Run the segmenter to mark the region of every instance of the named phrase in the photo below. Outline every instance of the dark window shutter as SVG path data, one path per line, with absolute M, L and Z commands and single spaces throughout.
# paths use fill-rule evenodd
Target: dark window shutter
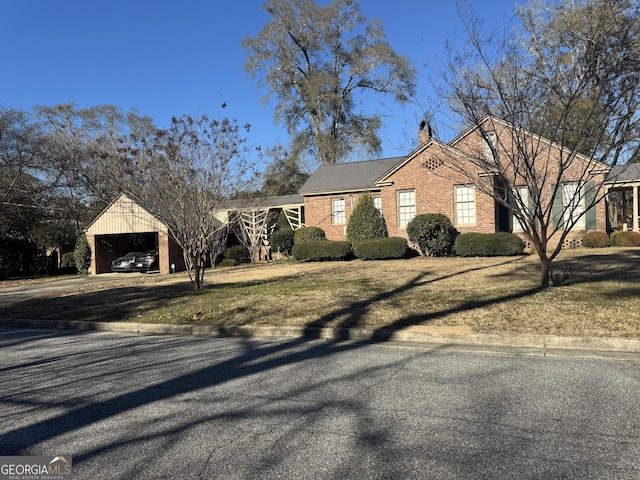
M 552 185 L 552 192 L 554 195 L 552 207 L 552 217 L 553 225 L 555 229 L 562 229 L 564 224 L 563 209 L 563 193 L 562 184 L 557 185 Z
M 597 228 L 596 206 L 594 204 L 590 209 L 588 207 L 594 203 L 596 191 L 595 182 L 591 181 L 586 182 L 584 189 L 585 204 L 588 209 L 585 214 L 585 225 L 587 230 L 596 230 Z

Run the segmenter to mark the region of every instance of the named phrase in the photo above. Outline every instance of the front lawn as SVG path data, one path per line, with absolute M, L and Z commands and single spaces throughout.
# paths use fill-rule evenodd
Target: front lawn
M 0 317 L 106 321 L 148 322 L 209 325 L 285 325 L 329 327 L 400 328 L 415 325 L 445 327 L 462 332 L 543 334 L 640 337 L 640 249 L 567 249 L 552 266 L 553 279 L 557 286 L 546 289 L 539 289 L 539 270 L 536 256 L 481 258 L 416 258 L 408 260 L 311 263 L 286 262 L 208 270 L 202 291 L 193 291 L 185 275 L 167 276 L 124 275 L 121 281 L 106 290 L 96 286 L 62 296 L 0 306 Z

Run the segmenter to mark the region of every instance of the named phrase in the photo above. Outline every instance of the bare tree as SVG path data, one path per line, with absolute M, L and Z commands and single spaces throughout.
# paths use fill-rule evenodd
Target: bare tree
M 553 7 L 548 7 L 536 0 L 518 11 L 523 27 L 520 34 L 501 40 L 495 35 L 483 36 L 480 22 L 472 15 L 463 15 L 469 38 L 468 49 L 462 53 L 450 51 L 442 77 L 446 85 L 443 94 L 447 96 L 451 108 L 470 129 L 451 144 L 468 153 L 462 161 L 455 155 L 451 155 L 451 164 L 481 191 L 512 213 L 515 222 L 530 240 L 541 261 L 541 285 L 549 285 L 551 263 L 572 231 L 589 228 L 588 221 L 605 195 L 601 182 L 609 167 L 628 158 L 638 149 L 640 86 L 640 26 L 637 3 L 630 0 L 611 2 L 604 0 L 567 1 Z
M 159 132 L 151 146 L 143 139 L 132 152 L 138 171 L 138 183 L 128 187 L 128 192 L 142 204 L 146 209 L 165 222 L 174 238 L 183 250 L 185 260 L 195 289 L 201 288 L 209 259 L 218 253 L 226 238 L 228 224 L 224 214 L 229 208 L 229 201 L 237 192 L 250 189 L 255 183 L 254 167 L 247 159 L 248 151 L 236 121 L 225 118 L 221 120 L 210 120 L 206 115 L 196 118 L 187 115 L 172 119 L 170 128 L 165 132 Z

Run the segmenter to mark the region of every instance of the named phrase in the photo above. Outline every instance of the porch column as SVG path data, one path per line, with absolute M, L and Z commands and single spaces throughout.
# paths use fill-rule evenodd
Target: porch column
M 640 232 L 639 217 L 638 218 L 639 211 L 638 207 L 639 205 L 638 193 L 639 193 L 637 184 L 633 186 L 633 231 Z

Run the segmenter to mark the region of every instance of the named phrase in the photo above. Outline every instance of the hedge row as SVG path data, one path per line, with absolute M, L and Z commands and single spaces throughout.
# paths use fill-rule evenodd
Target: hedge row
M 311 226 L 309 227 L 305 227 L 295 230 L 294 235 L 294 244 L 315 240 L 326 240 L 326 234 L 322 228 L 315 226 Z
M 458 256 L 465 257 L 481 256 L 485 257 L 496 256 L 511 256 L 523 254 L 525 245 L 521 238 L 512 233 L 501 232 L 488 234 L 478 233 L 466 233 L 458 235 L 455 241 L 454 250 Z
M 293 258 L 300 261 L 346 260 L 355 257 L 366 260 L 398 259 L 404 257 L 408 250 L 407 239 L 399 237 L 376 238 L 357 242 L 352 246 L 348 241 L 329 241 L 324 238 L 324 231 L 316 227 L 306 227 L 313 228 L 312 235 L 305 235 L 304 238 L 316 238 L 311 240 L 301 241 L 296 240 L 292 250 Z M 486 256 L 513 256 L 523 254 L 525 246 L 521 238 L 517 234 L 503 232 L 489 234 L 477 233 L 466 233 L 457 235 L 453 248 L 453 253 L 461 257 Z M 612 246 L 629 247 L 640 247 L 640 232 L 613 232 L 610 237 L 604 232 L 587 232 L 582 241 L 583 246 L 592 248 Z
M 405 238 L 397 237 L 386 237 L 384 238 L 377 238 L 359 241 L 353 245 L 353 250 L 356 257 L 365 260 L 374 260 L 397 259 L 402 258 L 406 253 L 408 249 L 408 243 Z
M 300 261 L 313 261 L 348 260 L 354 256 L 360 259 L 367 260 L 374 260 L 397 259 L 402 258 L 406 253 L 408 249 L 407 239 L 398 237 L 387 237 L 360 241 L 353 246 L 346 241 L 312 240 L 295 244 L 293 248 L 293 259 Z
M 582 246 L 589 248 L 602 248 L 610 246 L 611 244 L 609 236 L 606 232 L 595 231 L 591 231 L 586 233 L 582 239 Z
M 640 232 L 626 231 L 625 232 L 619 231 L 612 232 L 610 236 L 606 232 L 596 231 L 586 233 L 582 240 L 582 246 L 589 248 L 602 248 L 610 246 L 619 247 L 640 247 Z
M 340 260 L 348 260 L 352 255 L 351 243 L 344 241 L 312 240 L 294 243 L 292 251 L 293 259 L 300 261 L 317 261 Z
M 616 231 L 611 234 L 611 245 L 621 247 L 640 247 L 640 232 L 626 231 L 624 232 L 620 231 Z

